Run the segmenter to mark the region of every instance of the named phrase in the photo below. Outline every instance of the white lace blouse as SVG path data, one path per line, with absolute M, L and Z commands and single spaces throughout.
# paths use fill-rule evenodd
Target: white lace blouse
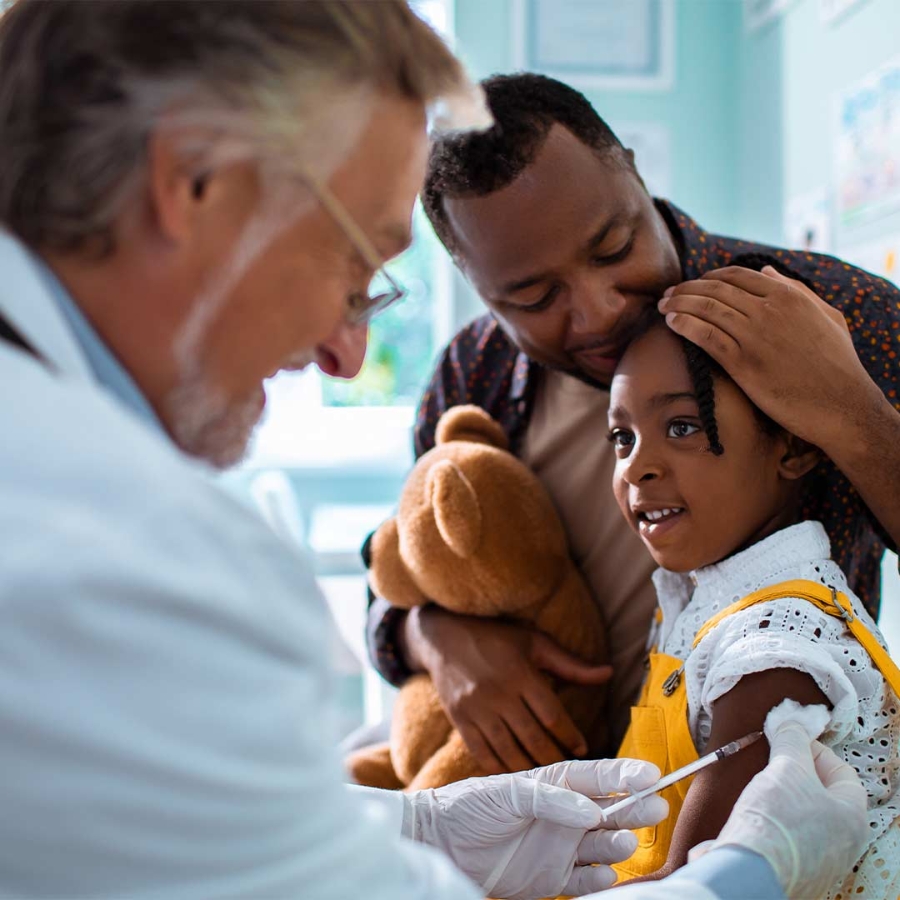
M 871 839 L 868 850 L 846 882 L 836 886 L 829 896 L 897 897 L 900 886 L 900 822 L 891 827 L 900 814 L 900 760 L 897 753 L 900 734 L 900 703 L 860 644 L 851 635 L 841 619 L 829 616 L 803 599 L 784 599 L 757 604 L 726 618 L 691 652 L 694 635 L 718 611 L 756 590 L 787 580 L 806 579 L 833 586 L 850 598 L 856 614 L 884 646 L 884 639 L 861 603 L 849 589 L 842 571 L 830 558 L 829 539 L 819 522 L 804 522 L 780 531 L 720 563 L 684 575 L 659 568 L 653 575 L 663 619 L 651 632 L 649 645 L 656 644 L 661 652 L 686 660 L 684 674 L 688 698 L 689 726 L 698 752 L 703 753 L 710 734 L 712 703 L 733 688 L 744 675 L 775 668 L 791 668 L 810 674 L 832 705 L 831 720 L 822 740 L 859 773 L 869 797 Z

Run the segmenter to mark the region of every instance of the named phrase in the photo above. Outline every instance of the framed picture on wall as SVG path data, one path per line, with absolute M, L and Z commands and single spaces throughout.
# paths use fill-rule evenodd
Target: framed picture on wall
M 544 73 L 583 89 L 646 90 L 667 90 L 673 86 L 675 67 L 675 15 L 674 0 L 513 0 L 513 63 L 516 68 Z

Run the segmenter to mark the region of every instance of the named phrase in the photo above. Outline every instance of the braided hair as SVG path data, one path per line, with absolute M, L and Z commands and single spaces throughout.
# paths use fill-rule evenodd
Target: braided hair
M 697 399 L 700 421 L 708 440 L 710 453 L 719 456 L 725 451 L 718 434 L 718 426 L 715 414 L 715 398 L 714 379 L 729 377 L 719 363 L 697 345 L 682 336 L 681 340 L 693 391 Z M 730 264 L 758 271 L 769 265 L 782 275 L 798 280 L 811 289 L 816 290 L 808 280 L 789 269 L 775 257 L 759 253 L 749 253 L 734 257 Z M 777 434 L 783 429 L 757 407 L 752 406 L 762 428 L 767 434 Z
M 718 426 L 715 414 L 715 400 L 714 377 L 725 377 L 725 372 L 717 362 L 698 346 L 685 338 L 680 337 L 694 394 L 696 395 L 701 424 L 708 440 L 710 453 L 719 456 L 725 452 L 718 435 Z

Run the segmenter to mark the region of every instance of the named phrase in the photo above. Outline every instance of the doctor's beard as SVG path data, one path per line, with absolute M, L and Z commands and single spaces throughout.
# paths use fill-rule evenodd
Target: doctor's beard
M 167 404 L 169 425 L 176 444 L 189 455 L 205 460 L 217 468 L 224 469 L 239 464 L 245 457 L 254 430 L 264 411 L 265 398 L 263 386 L 250 396 L 236 400 L 228 398 L 223 392 L 212 387 L 198 368 L 170 393 Z M 314 362 L 317 354 L 313 350 L 300 353 L 286 363 L 293 369 L 299 369 Z
M 244 458 L 252 433 L 264 410 L 265 395 L 262 383 L 243 397 L 230 396 L 211 381 L 210 374 L 203 368 L 204 343 L 216 319 L 225 307 L 236 285 L 280 233 L 298 220 L 309 207 L 311 200 L 295 198 L 288 191 L 287 196 L 292 202 L 286 202 L 284 193 L 278 201 L 262 210 L 249 222 L 235 247 L 229 264 L 216 272 L 192 306 L 192 312 L 182 328 L 174 349 L 180 372 L 179 381 L 165 399 L 165 416 L 170 433 L 176 444 L 189 455 L 203 459 L 218 468 L 227 468 L 238 463 Z M 301 352 L 281 365 L 296 365 L 300 359 L 305 364 L 315 360 L 315 350 Z
M 196 377 L 185 381 L 173 390 L 168 399 L 168 419 L 173 438 L 178 446 L 189 455 L 205 460 L 217 468 L 225 468 L 238 464 L 245 456 L 253 431 L 264 410 L 264 394 L 261 386 L 258 395 L 230 401 L 220 392 L 211 388 L 199 372 Z

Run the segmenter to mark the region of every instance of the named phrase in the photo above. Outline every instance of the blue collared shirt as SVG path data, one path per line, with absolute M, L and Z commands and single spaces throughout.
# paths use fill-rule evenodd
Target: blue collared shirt
M 134 380 L 98 334 L 64 286 L 45 262 L 35 254 L 31 254 L 38 273 L 68 323 L 98 382 L 139 419 L 155 430 L 164 433 L 163 427 L 152 407 Z

